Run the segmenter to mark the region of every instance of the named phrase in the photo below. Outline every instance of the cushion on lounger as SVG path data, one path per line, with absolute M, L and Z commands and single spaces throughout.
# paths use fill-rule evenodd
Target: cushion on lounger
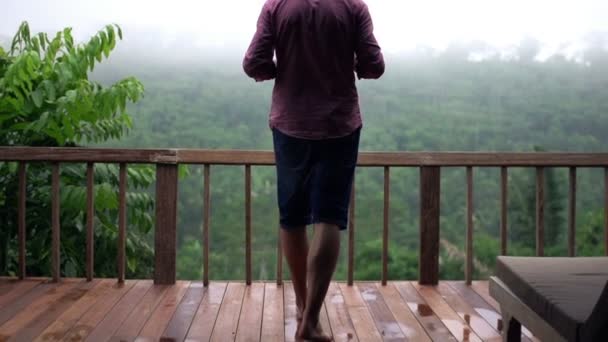
M 505 283 L 513 293 L 569 341 L 608 341 L 608 339 L 598 339 L 599 335 L 604 337 L 608 323 L 608 257 L 562 258 L 498 257 L 496 272 L 497 277 Z

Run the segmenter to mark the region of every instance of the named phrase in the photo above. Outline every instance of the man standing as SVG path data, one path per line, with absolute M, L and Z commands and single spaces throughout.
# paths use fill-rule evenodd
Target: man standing
M 276 160 L 281 231 L 280 238 L 291 272 L 298 309 L 299 321 L 296 338 L 317 341 L 332 341 L 319 326 L 319 314 L 338 259 L 340 244 L 340 230 L 346 230 L 350 195 L 358 153 L 360 131 L 362 124 L 354 73 L 360 78 L 378 79 L 384 72 L 384 62 L 381 50 L 373 34 L 373 24 L 366 4 L 361 0 L 266 0 L 257 24 L 257 29 L 243 62 L 245 73 L 256 81 L 275 80 L 270 117 Z M 314 224 L 314 236 L 309 248 L 305 226 Z M 276 52 L 276 64 L 272 59 Z

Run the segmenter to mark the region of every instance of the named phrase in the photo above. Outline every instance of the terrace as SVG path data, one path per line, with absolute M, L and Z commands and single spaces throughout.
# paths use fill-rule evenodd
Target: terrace
M 293 340 L 296 326 L 295 303 L 291 283 L 283 280 L 283 265 L 280 246 L 277 246 L 276 282 L 260 282 L 252 277 L 252 210 L 251 171 L 253 167 L 274 165 L 274 154 L 263 151 L 90 149 L 64 148 L 0 147 L 0 161 L 19 162 L 18 248 L 19 260 L 18 279 L 0 278 L 0 341 L 53 341 L 57 340 L 126 341 L 169 340 L 209 341 L 272 341 Z M 356 229 L 354 191 L 351 206 L 347 244 L 348 250 L 347 281 L 331 283 L 322 313 L 321 324 L 338 341 L 414 340 L 419 341 L 498 341 L 503 327 L 498 304 L 489 296 L 487 281 L 473 281 L 474 261 L 473 251 L 474 237 L 473 179 L 475 168 L 500 167 L 501 202 L 500 255 L 507 255 L 508 172 L 511 167 L 535 168 L 536 176 L 536 255 L 544 256 L 545 168 L 564 167 L 570 171 L 569 194 L 568 256 L 575 257 L 577 168 L 603 168 L 605 177 L 605 249 L 608 256 L 608 154 L 570 153 L 365 153 L 360 154 L 359 166 L 382 168 L 384 172 L 384 190 L 381 277 L 375 282 L 354 282 Z M 245 280 L 237 282 L 214 281 L 209 278 L 210 180 L 211 167 L 219 165 L 231 165 L 245 169 Z M 420 169 L 420 241 L 418 282 L 388 281 L 389 214 L 391 170 L 404 167 Z M 126 213 L 127 164 L 152 164 L 156 166 L 156 210 L 154 279 L 125 279 Z M 176 280 L 176 257 L 178 170 L 179 164 L 195 164 L 204 166 L 203 244 L 203 278 L 194 282 Z M 87 167 L 86 279 L 62 278 L 60 247 L 60 163 L 85 163 Z M 52 163 L 52 253 L 51 278 L 30 278 L 26 273 L 26 166 L 35 162 Z M 464 277 L 462 281 L 440 281 L 439 277 L 441 168 L 466 168 L 467 216 Z M 117 279 L 97 279 L 94 275 L 94 168 L 96 163 L 118 163 L 120 167 Z M 523 340 L 536 340 L 525 328 Z

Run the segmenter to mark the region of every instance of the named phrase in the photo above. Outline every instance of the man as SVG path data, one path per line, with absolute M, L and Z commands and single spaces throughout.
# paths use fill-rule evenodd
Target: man
M 381 50 L 373 34 L 373 24 L 366 4 L 361 0 L 267 0 L 258 19 L 257 29 L 243 62 L 243 68 L 247 75 L 259 82 L 276 78 L 273 94 L 270 118 L 276 159 L 282 247 L 291 271 L 298 310 L 298 326 L 296 338 L 317 341 L 332 341 L 319 326 L 319 314 L 338 259 L 340 244 L 340 231 L 346 229 L 350 194 L 358 152 L 360 131 L 362 124 L 354 73 L 360 78 L 378 79 L 384 72 L 384 62 Z M 305 227 L 314 223 L 314 237 L 309 248 Z M 272 59 L 276 51 L 276 64 Z

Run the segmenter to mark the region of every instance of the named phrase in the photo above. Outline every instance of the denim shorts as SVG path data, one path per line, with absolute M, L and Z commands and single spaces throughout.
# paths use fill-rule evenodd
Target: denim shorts
M 358 155 L 360 132 L 360 128 L 346 137 L 321 140 L 310 140 L 291 137 L 273 128 L 273 140 L 276 159 L 278 204 L 280 213 L 280 224 L 283 229 L 288 229 L 320 223 L 332 224 L 337 225 L 342 231 L 347 229 L 349 204 L 355 169 Z

